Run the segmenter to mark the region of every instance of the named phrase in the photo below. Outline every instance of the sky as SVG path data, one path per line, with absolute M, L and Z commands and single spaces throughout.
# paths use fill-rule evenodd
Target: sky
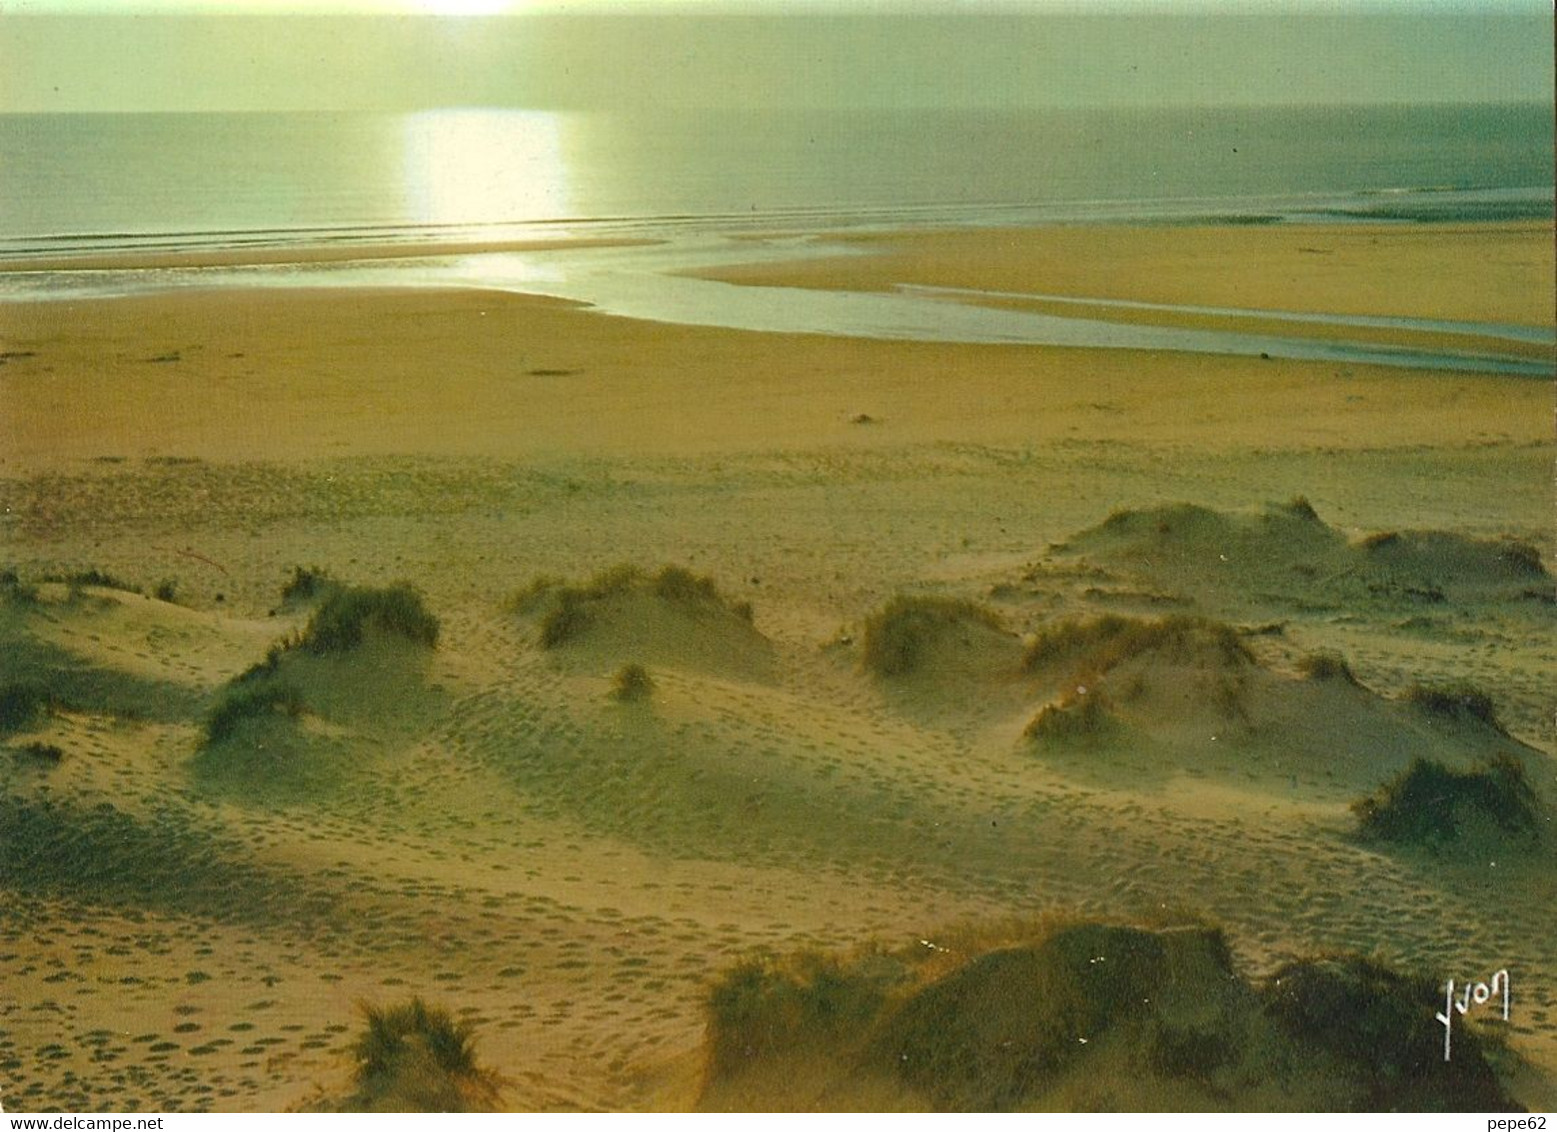
M 310 109 L 385 109 L 490 105 L 579 110 L 638 106 L 997 107 L 1544 101 L 1554 97 L 1551 0 L 1109 0 L 1104 4 L 1062 0 L 354 0 L 0 0 L 0 109 L 16 112 Z

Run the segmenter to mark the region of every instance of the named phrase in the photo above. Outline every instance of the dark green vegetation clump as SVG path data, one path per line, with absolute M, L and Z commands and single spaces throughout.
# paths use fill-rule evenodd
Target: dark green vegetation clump
M 546 607 L 540 626 L 540 644 L 549 650 L 579 639 L 592 627 L 601 608 L 610 601 L 648 596 L 690 617 L 726 617 L 750 624 L 754 615 L 750 603 L 726 600 L 711 577 L 697 575 L 683 567 L 668 565 L 652 576 L 633 565 L 620 565 L 599 574 L 582 586 L 572 586 L 552 577 L 538 578 L 512 602 L 521 613 Z
M 1273 507 L 1272 510 L 1284 510 L 1288 515 L 1310 523 L 1323 524 L 1316 510 L 1306 496 L 1300 494 L 1291 498 L 1286 504 Z
M 0 735 L 28 729 L 44 718 L 54 706 L 54 698 L 47 689 L 36 683 L 27 680 L 0 685 Z
M 755 1061 L 798 1050 L 815 1041 L 842 1041 L 854 1031 L 870 1026 L 885 1003 L 892 978 L 891 973 L 871 972 L 863 965 L 815 951 L 805 951 L 784 958 L 765 953 L 740 962 L 713 987 L 708 1000 L 709 1071 L 714 1074 L 732 1073 Z
M 995 613 L 970 601 L 943 597 L 899 595 L 865 621 L 861 662 L 866 670 L 880 676 L 893 677 L 908 675 L 918 668 L 930 643 L 941 634 L 977 627 L 998 632 L 1003 630 L 1000 620 Z
M 1304 656 L 1298 663 L 1298 671 L 1308 679 L 1321 682 L 1338 681 L 1356 687 L 1361 685 L 1343 654 L 1332 650 L 1321 650 Z
M 289 649 L 295 645 L 295 641 L 285 641 L 272 645 L 268 650 L 264 660 L 243 671 L 230 682 L 230 687 L 259 681 L 276 676 L 280 671 L 282 662 Z
M 1199 926 L 1159 930 L 1091 921 L 1069 921 L 1012 944 L 956 952 L 920 947 L 841 958 L 810 951 L 785 960 L 763 955 L 736 965 L 713 988 L 708 1001 L 704 1106 L 762 1103 L 776 1108 L 926 1107 L 942 1111 L 1264 1109 L 1496 1111 L 1514 1107 L 1489 1066 L 1485 1044 L 1468 1025 L 1457 1030 L 1454 1062 L 1442 1061 L 1443 1035 L 1432 1014 L 1443 1003 L 1437 984 L 1352 955 L 1290 963 L 1263 981 L 1241 975 L 1221 930 Z
M 17 570 L 13 567 L 0 568 L 0 605 L 16 607 L 27 607 L 36 603 L 39 596 L 37 586 L 23 581 Z
M 398 584 L 386 588 L 348 587 L 331 590 L 313 615 L 297 641 L 297 646 L 316 655 L 345 653 L 360 647 L 369 628 L 430 649 L 436 647 L 439 634 L 439 620 L 426 609 L 418 592 L 408 584 Z
M 1029 1107 L 1068 1070 L 1110 1039 L 1130 1043 L 1141 1074 L 1211 1076 L 1232 1059 L 1240 1036 L 1228 1019 L 1229 998 L 1243 991 L 1220 931 L 1198 929 L 1161 932 L 1086 921 L 1062 927 L 1035 943 L 989 951 L 917 991 L 884 1017 L 866 1055 L 924 1093 L 938 1110 L 1008 1111 Z M 1177 1001 L 1192 982 L 1199 1002 Z
M 1476 721 L 1500 732 L 1504 730 L 1496 715 L 1495 707 L 1491 696 L 1471 683 L 1463 681 L 1444 685 L 1413 684 L 1404 694 L 1407 701 L 1430 715 L 1453 722 Z
M 1067 698 L 1059 702 L 1044 705 L 1024 729 L 1024 736 L 1031 739 L 1065 741 L 1095 738 L 1106 734 L 1114 728 L 1116 721 L 1109 708 L 1106 695 L 1100 691 L 1092 691 Z
M 91 587 L 116 590 L 128 593 L 139 594 L 144 593 L 141 587 L 123 580 L 105 571 L 93 567 L 85 569 L 46 575 L 40 579 L 46 583 L 65 584 L 73 590 L 85 587 Z
M 60 763 L 64 756 L 64 751 L 57 745 L 34 741 L 15 748 L 16 757 L 29 761 L 36 766 L 51 767 Z
M 1454 841 L 1468 818 L 1479 815 L 1505 834 L 1533 837 L 1538 836 L 1540 804 L 1521 762 L 1510 755 L 1500 755 L 1469 771 L 1455 771 L 1436 761 L 1419 758 L 1394 779 L 1351 806 L 1359 822 L 1359 833 L 1365 838 L 1401 844 L 1435 846 Z
M 1488 1061 L 1486 1044 L 1470 1026 L 1455 1025 L 1451 1061 L 1443 1059 L 1444 1029 L 1433 1015 L 1443 1007 L 1443 988 L 1435 979 L 1399 973 L 1375 960 L 1354 954 L 1303 960 L 1283 966 L 1263 986 L 1260 997 L 1264 1013 L 1296 1047 L 1309 1051 L 1356 1098 L 1353 1111 L 1506 1111 L 1516 1108 L 1498 1081 Z
M 497 1077 L 477 1064 L 470 1026 L 454 1019 L 446 1009 L 429 1006 L 418 997 L 392 1007 L 361 1006 L 366 1027 L 353 1048 L 355 1091 L 337 1106 L 343 1111 L 395 1112 L 444 1112 L 493 1111 L 500 1097 Z
M 326 595 L 301 634 L 272 646 L 263 661 L 240 673 L 224 688 L 206 721 L 206 745 L 223 743 L 234 738 L 247 720 L 296 719 L 309 710 L 308 698 L 301 687 L 283 673 L 288 655 L 296 651 L 323 657 L 348 653 L 361 646 L 370 629 L 427 648 L 435 648 L 439 631 L 438 619 L 424 608 L 419 594 L 407 584 L 378 589 L 368 587 L 324 586 L 315 574 L 315 592 Z
M 612 697 L 621 702 L 638 702 L 651 696 L 654 688 L 654 681 L 645 667 L 636 663 L 630 663 L 619 669 L 613 680 Z
M 351 745 L 324 728 L 301 727 L 304 716 L 390 735 L 427 701 L 415 674 L 422 651 L 436 647 L 440 623 L 424 606 L 418 592 L 406 584 L 382 588 L 349 586 L 329 581 L 317 572 L 296 571 L 318 602 L 304 629 L 272 645 L 263 660 L 239 674 L 219 690 L 206 716 L 203 748 L 189 768 L 207 786 L 272 801 L 305 801 L 339 788 L 355 766 Z M 354 657 L 372 640 L 391 646 L 388 652 L 373 652 L 359 663 Z
M 218 743 L 231 739 L 245 720 L 270 717 L 279 714 L 294 719 L 305 712 L 305 703 L 301 690 L 289 683 L 241 678 L 228 687 L 220 701 L 208 717 L 206 725 L 206 739 L 208 743 Z
M 341 589 L 342 585 L 325 570 L 317 567 L 294 566 L 291 576 L 282 589 L 282 600 L 289 603 L 298 602 L 304 603 L 319 600 Z
M 1527 580 L 1545 576 L 1547 572 L 1538 548 L 1515 538 L 1480 539 L 1439 531 L 1385 531 L 1366 536 L 1358 545 L 1366 557 L 1395 568 L 1435 573 L 1476 572 L 1483 576 Z

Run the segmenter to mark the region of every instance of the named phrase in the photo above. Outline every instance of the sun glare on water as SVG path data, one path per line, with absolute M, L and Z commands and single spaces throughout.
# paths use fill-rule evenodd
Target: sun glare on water
M 407 6 L 413 10 L 424 14 L 457 16 L 464 15 L 488 15 L 501 14 L 514 11 L 524 6 L 519 0 L 407 0 Z
M 409 207 L 422 223 L 439 226 L 459 226 L 549 220 L 568 215 L 569 192 L 560 117 L 550 112 L 489 109 L 443 109 L 417 113 L 406 117 L 403 142 L 403 182 Z

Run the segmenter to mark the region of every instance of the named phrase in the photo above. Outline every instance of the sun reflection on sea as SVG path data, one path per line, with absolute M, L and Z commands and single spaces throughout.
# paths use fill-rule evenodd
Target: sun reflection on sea
M 405 116 L 403 162 L 407 210 L 422 224 L 439 227 L 513 225 L 561 219 L 569 213 L 569 185 L 562 144 L 563 124 L 559 115 L 547 111 L 475 108 L 429 110 Z

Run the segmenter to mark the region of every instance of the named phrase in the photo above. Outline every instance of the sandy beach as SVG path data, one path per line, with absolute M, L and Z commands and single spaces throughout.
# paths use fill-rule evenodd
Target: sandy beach
M 230 289 L 0 305 L 0 689 L 42 687 L 0 736 L 0 877 L 11 913 L 0 920 L 0 1098 L 10 1110 L 256 1110 L 338 1104 L 349 1092 L 360 1006 L 421 998 L 465 1022 L 508 1110 L 956 1106 L 921 1079 L 877 1070 L 862 1036 L 723 1065 L 709 993 L 753 954 L 889 955 L 903 970 L 888 1007 L 1004 940 L 1068 919 L 1224 932 L 1234 971 L 1253 986 L 1300 959 L 1356 952 L 1439 986 L 1509 972 L 1515 999 L 1508 1021 L 1480 1006 L 1455 1023 L 1484 1041 L 1505 1095 L 1532 1110 L 1557 1104 L 1557 790 L 1550 380 L 1225 356 L 751 333 L 613 318 L 567 302 L 488 291 Z M 1143 303 L 1553 327 L 1554 265 L 1550 224 L 987 229 L 843 236 L 873 253 L 705 273 L 738 284 L 885 292 L 904 285 Z M 1534 825 L 1508 830 L 1487 815 L 1431 845 L 1369 841 L 1353 808 L 1422 758 L 1462 772 L 1517 760 L 1534 794 Z M 1307 1080 L 1282 1089 L 1214 1075 L 1145 1094 L 1127 1060 L 1068 1070 L 1016 1107 L 1348 1107 L 1356 1097 Z M 410 583 L 439 623 L 435 648 L 375 634 L 350 651 L 309 651 L 308 626 L 331 590 L 282 592 L 301 567 L 360 588 Z M 257 681 L 301 696 L 213 739 L 210 718 L 276 643 L 290 640 Z M 1240 318 L 1094 306 L 1098 318 L 1208 325 Z M 1359 342 L 1484 345 L 1476 336 L 1357 329 Z M 879 660 L 884 625 L 901 635 L 899 661 Z M 1335 335 L 1334 326 L 1286 324 L 1280 334 Z

